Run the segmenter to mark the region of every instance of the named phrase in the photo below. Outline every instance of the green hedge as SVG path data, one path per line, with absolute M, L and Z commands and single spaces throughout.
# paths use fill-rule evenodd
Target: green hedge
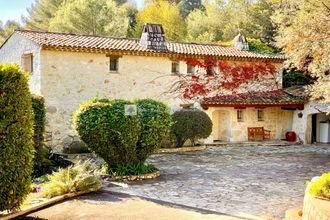
M 34 148 L 33 150 L 33 114 L 31 96 L 28 86 L 28 81 L 26 75 L 22 73 L 18 66 L 10 64 L 4 65 L 0 64 L 0 149 L 0 210 L 11 210 L 19 207 L 25 196 L 29 193 L 31 173 L 32 171 Z
M 212 122 L 208 115 L 204 112 L 194 108 L 192 109 L 183 109 L 174 113 L 172 117 L 174 124 L 172 127 L 172 133 L 176 136 L 177 142 L 177 147 L 182 147 L 187 140 L 191 141 L 193 145 L 195 145 L 195 141 L 202 138 L 207 138 L 211 134 L 212 130 Z
M 107 162 L 109 169 L 114 170 L 121 167 L 129 165 L 135 165 L 144 162 L 147 157 L 160 147 L 162 141 L 170 130 L 171 118 L 167 107 L 162 103 L 149 99 L 140 100 L 133 102 L 122 100 L 114 100 L 102 99 L 100 100 L 92 100 L 80 106 L 73 118 L 74 127 L 78 133 L 80 137 L 93 151 Z M 124 109 L 126 104 L 137 104 L 138 114 L 130 116 L 126 115 Z
M 45 102 L 43 97 L 35 95 L 32 95 L 32 104 L 34 115 L 34 134 L 33 139 L 34 143 L 35 153 L 33 169 L 32 177 L 38 177 L 51 172 L 52 170 L 52 166 L 54 165 L 50 159 L 49 160 L 50 154 L 50 149 L 47 148 L 44 143 L 45 127 L 46 117 Z
M 45 102 L 43 97 L 36 95 L 32 95 L 32 106 L 34 114 L 34 135 L 33 137 L 34 145 L 36 149 L 43 148 L 44 144 L 45 121 Z

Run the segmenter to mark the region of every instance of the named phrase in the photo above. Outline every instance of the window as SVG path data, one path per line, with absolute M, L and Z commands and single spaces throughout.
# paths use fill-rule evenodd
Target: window
M 112 57 L 111 55 L 110 60 L 110 71 L 115 72 L 119 71 L 118 70 L 118 62 L 119 58 L 117 57 Z
M 257 112 L 258 121 L 264 121 L 264 110 L 262 109 L 258 109 Z
M 244 113 L 243 110 L 244 109 L 238 109 L 237 112 L 237 122 L 243 122 L 244 120 L 244 114 L 242 113 Z
M 179 73 L 179 62 L 175 61 L 173 61 L 172 64 L 171 72 L 174 73 Z
M 22 59 L 22 63 L 23 71 L 26 72 L 32 73 L 33 71 L 33 54 L 31 53 L 26 53 L 28 54 L 23 54 Z
M 189 74 L 193 75 L 195 72 L 195 67 L 191 65 L 187 64 L 187 74 Z

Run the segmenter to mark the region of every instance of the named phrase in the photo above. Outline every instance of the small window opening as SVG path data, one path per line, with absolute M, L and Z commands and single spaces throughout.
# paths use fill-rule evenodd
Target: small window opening
M 237 121 L 239 122 L 243 122 L 244 120 L 244 113 L 243 109 L 238 109 L 237 112 Z
M 118 70 L 118 62 L 119 58 L 117 57 L 110 57 L 110 71 L 112 71 L 117 72 Z
M 264 110 L 262 109 L 258 109 L 257 112 L 258 121 L 264 121 Z
M 179 62 L 175 61 L 173 61 L 172 64 L 171 72 L 173 73 L 177 73 L 175 74 L 179 73 Z
M 195 67 L 191 65 L 187 64 L 187 74 L 189 74 L 193 75 L 195 72 Z

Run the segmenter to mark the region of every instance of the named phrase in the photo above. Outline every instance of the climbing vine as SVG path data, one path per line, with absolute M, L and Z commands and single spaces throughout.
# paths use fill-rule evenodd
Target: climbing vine
M 254 90 L 262 89 L 273 90 L 279 89 L 279 85 L 276 76 L 276 68 L 272 63 L 268 62 L 238 63 L 224 61 L 220 61 L 210 58 L 202 60 L 192 59 L 180 59 L 196 69 L 193 74 L 180 74 L 178 79 L 172 86 L 170 90 L 171 93 L 176 93 L 178 98 L 189 99 L 198 99 L 214 95 L 218 95 L 235 94 L 251 90 L 251 86 L 257 87 Z

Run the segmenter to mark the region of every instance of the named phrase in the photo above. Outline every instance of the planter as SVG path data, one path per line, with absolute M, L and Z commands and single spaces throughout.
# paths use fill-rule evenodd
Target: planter
M 188 147 L 172 148 L 162 148 L 157 151 L 157 153 L 173 153 L 188 152 L 199 151 L 207 149 L 208 148 L 204 145 L 202 146 L 196 146 Z
M 154 172 L 145 174 L 137 175 L 121 176 L 110 177 L 108 176 L 110 175 L 105 175 L 103 176 L 108 177 L 110 178 L 107 180 L 114 181 L 130 181 L 145 180 L 152 179 L 156 178 L 160 176 L 160 171 L 156 171 Z
M 303 214 L 302 219 L 305 220 L 330 220 L 330 200 L 323 199 L 321 198 L 317 198 L 309 194 L 306 189 L 304 200 L 303 210 Z
M 297 138 L 296 133 L 292 131 L 288 131 L 290 132 L 286 132 L 286 140 L 290 142 L 295 142 Z

